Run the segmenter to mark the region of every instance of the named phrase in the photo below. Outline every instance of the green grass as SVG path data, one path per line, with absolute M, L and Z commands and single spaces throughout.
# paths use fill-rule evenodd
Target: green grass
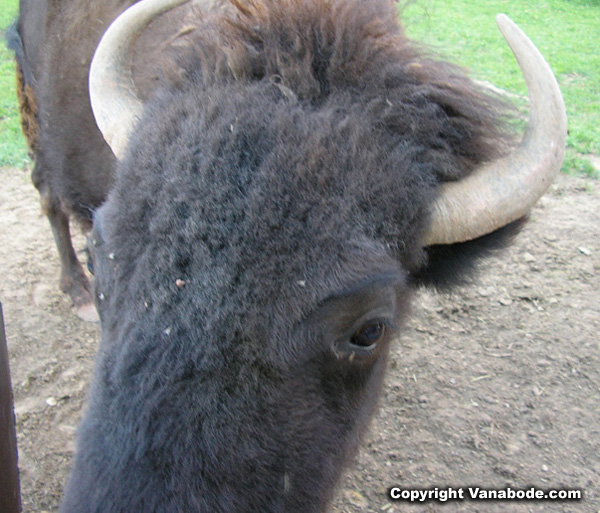
M 21 131 L 16 95 L 15 78 L 15 65 L 13 55 L 6 47 L 4 35 L 7 28 L 16 17 L 18 10 L 18 0 L 0 0 L 0 35 L 2 40 L 0 44 L 0 167 L 7 166 L 14 166 L 21 167 L 25 166 L 28 160 L 26 143 Z
M 423 0 L 406 2 L 402 15 L 408 35 L 415 39 L 425 41 L 446 56 L 471 69 L 475 77 L 489 81 L 499 87 L 521 95 L 526 95 L 526 87 L 513 57 L 495 24 L 495 14 L 506 13 L 528 34 L 548 61 L 557 77 L 564 96 L 569 122 L 568 146 L 563 171 L 570 173 L 596 177 L 600 175 L 585 157 L 586 153 L 600 155 L 600 2 L 596 0 L 531 0 L 527 2 L 520 0 Z
M 402 16 L 409 36 L 433 45 L 442 54 L 471 69 L 475 76 L 522 96 L 526 94 L 526 88 L 516 63 L 495 25 L 495 14 L 505 12 L 526 31 L 547 59 L 554 71 L 562 88 L 569 118 L 569 130 L 567 154 L 563 170 L 569 173 L 598 176 L 597 172 L 585 158 L 586 154 L 600 154 L 600 1 L 595 0 L 490 0 L 409 0 L 404 7 Z M 27 160 L 27 150 L 20 129 L 15 91 L 14 60 L 4 44 L 0 44 L 0 166 L 23 166 Z M 15 17 L 18 9 L 18 0 L 0 0 L 0 30 L 2 34 Z

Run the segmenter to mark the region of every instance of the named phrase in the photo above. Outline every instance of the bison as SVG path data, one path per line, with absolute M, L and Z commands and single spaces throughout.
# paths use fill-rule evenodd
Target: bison
M 75 461 L 62 506 L 64 512 L 101 511 L 306 512 L 326 510 L 342 470 L 355 451 L 373 413 L 382 384 L 390 345 L 401 331 L 413 289 L 421 285 L 450 285 L 469 273 L 475 259 L 508 240 L 559 169 L 564 152 L 566 119 L 560 91 L 547 64 L 526 36 L 505 16 L 498 23 L 519 62 L 530 90 L 531 114 L 525 137 L 513 147 L 506 127 L 504 104 L 454 66 L 434 58 L 406 37 L 390 0 L 227 0 L 186 4 L 186 0 L 143 0 L 125 11 L 108 29 L 96 52 L 90 71 L 90 101 L 99 127 L 119 162 L 101 141 L 79 79 L 86 75 L 89 56 L 106 24 L 125 7 L 124 2 L 46 1 L 33 15 L 26 0 L 21 13 L 23 105 L 37 105 L 36 167 L 33 174 L 43 194 L 94 224 L 88 241 L 95 274 L 94 296 L 103 332 L 87 409 L 79 431 Z M 26 87 L 44 52 L 78 56 L 39 75 L 31 91 Z M 62 36 L 49 44 L 44 28 Z M 79 137 L 68 137 L 76 128 L 73 117 L 80 118 Z M 28 53 L 28 31 L 38 53 Z
M 17 60 L 17 94 L 20 106 L 21 122 L 34 163 L 32 181 L 40 194 L 42 210 L 49 220 L 59 256 L 61 272 L 59 282 L 61 290 L 69 295 L 80 318 L 90 321 L 97 320 L 90 284 L 71 242 L 70 219 L 75 219 L 85 233 L 91 229 L 93 213 L 105 200 L 114 180 L 116 160 L 97 127 L 90 105 L 88 86 L 89 65 L 100 38 L 110 23 L 124 10 L 137 1 L 20 0 L 20 18 L 8 35 L 9 46 L 14 50 Z M 154 38 L 142 37 L 138 43 L 138 51 L 151 61 L 165 52 L 164 45 L 158 44 Z M 138 88 L 142 91 L 150 91 L 157 79 L 151 67 L 145 74 L 142 70 L 138 75 Z

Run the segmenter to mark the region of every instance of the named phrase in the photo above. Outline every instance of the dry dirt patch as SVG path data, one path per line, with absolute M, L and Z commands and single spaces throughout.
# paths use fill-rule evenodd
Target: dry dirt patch
M 452 486 L 570 488 L 583 488 L 586 497 L 580 502 L 447 502 L 442 511 L 600 511 L 600 452 L 600 186 L 596 182 L 561 176 L 551 191 L 534 210 L 529 224 L 510 249 L 486 261 L 473 284 L 446 295 L 423 290 L 417 297 L 413 316 L 394 348 L 380 410 L 359 455 L 340 487 L 333 511 L 399 512 L 439 511 L 439 502 L 415 506 L 387 501 L 387 489 L 392 486 L 428 488 Z M 75 430 L 84 404 L 98 338 L 98 327 L 80 322 L 70 311 L 68 300 L 57 291 L 58 269 L 56 254 L 47 221 L 40 216 L 37 195 L 23 171 L 3 168 L 0 196 L 0 296 L 4 309 L 15 398 L 24 512 L 56 511 L 73 454 Z

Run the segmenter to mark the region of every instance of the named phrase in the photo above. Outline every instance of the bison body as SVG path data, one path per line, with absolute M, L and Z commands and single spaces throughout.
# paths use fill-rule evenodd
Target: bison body
M 68 293 L 77 307 L 91 304 L 91 292 L 89 284 L 72 246 L 69 217 L 74 216 L 86 231 L 90 229 L 93 211 L 104 201 L 114 178 L 115 157 L 97 128 L 89 103 L 87 80 L 90 62 L 101 35 L 109 24 L 126 6 L 121 2 L 30 1 L 21 0 L 18 33 L 13 36 L 12 45 L 17 54 L 18 92 L 24 129 L 34 161 L 32 179 L 41 196 L 42 209 L 49 219 L 58 251 L 61 267 L 60 288 Z M 84 316 L 90 313 L 82 310 Z
M 40 194 L 43 213 L 48 217 L 58 252 L 61 267 L 60 288 L 71 297 L 79 316 L 86 320 L 95 320 L 90 285 L 71 242 L 70 220 L 75 220 L 86 233 L 91 228 L 93 212 L 104 202 L 114 181 L 116 159 L 98 129 L 91 109 L 88 88 L 89 67 L 99 40 L 111 21 L 136 1 L 97 1 L 65 0 L 60 2 L 49 0 L 38 1 L 21 0 L 19 20 L 9 36 L 9 45 L 15 52 L 17 58 L 18 94 L 23 128 L 34 163 L 32 181 Z M 151 91 L 157 78 L 152 64 L 141 66 L 141 62 L 152 63 L 163 48 L 154 40 L 139 42 L 140 66 L 138 85 L 144 91 Z M 160 41 L 160 26 L 156 31 Z

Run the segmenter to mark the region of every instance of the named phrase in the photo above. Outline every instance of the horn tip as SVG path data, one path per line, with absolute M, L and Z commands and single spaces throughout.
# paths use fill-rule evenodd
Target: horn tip
M 507 31 L 516 29 L 520 31 L 520 30 L 516 23 L 507 15 L 503 13 L 499 13 L 496 17 L 496 22 L 498 27 L 503 34 Z

